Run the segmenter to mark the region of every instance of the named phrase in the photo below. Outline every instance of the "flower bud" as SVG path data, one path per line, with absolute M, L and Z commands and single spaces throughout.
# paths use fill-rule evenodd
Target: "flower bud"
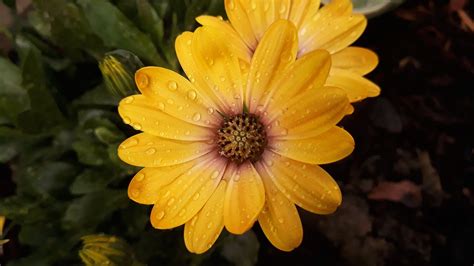
M 2 246 L 3 245 L 10 241 L 7 239 L 3 239 L 3 229 L 5 222 L 5 218 L 4 216 L 0 216 L 0 255 L 4 254 L 3 253 Z
M 112 266 L 117 265 L 142 265 L 141 263 L 137 262 L 134 256 L 132 248 L 123 240 L 113 236 L 99 234 L 97 235 L 88 235 L 81 238 L 83 242 L 83 247 L 79 252 L 79 256 L 86 266 L 95 265 L 108 265 Z
M 138 93 L 138 91 L 134 79 L 134 75 L 136 71 L 144 66 L 138 57 L 132 53 L 125 50 L 116 50 L 106 54 L 103 59 L 99 63 L 99 67 L 103 77 L 106 88 L 112 94 L 121 98 L 125 97 L 129 95 Z

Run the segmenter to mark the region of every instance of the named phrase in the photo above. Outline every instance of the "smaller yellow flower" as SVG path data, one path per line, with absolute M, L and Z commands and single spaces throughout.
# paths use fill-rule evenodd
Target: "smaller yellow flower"
M 104 58 L 99 63 L 99 68 L 103 76 L 105 85 L 109 92 L 121 98 L 133 94 L 137 92 L 134 80 L 134 73 L 140 68 L 144 66 L 138 57 L 130 52 L 123 50 L 117 50 L 106 54 Z
M 4 216 L 0 216 L 0 237 L 3 237 L 3 229 L 5 224 L 6 218 Z M 0 239 L 0 252 L 1 250 L 1 246 L 7 243 L 8 241 L 9 243 L 9 239 Z M 1 255 L 1 251 L 0 253 Z
M 120 265 L 133 265 L 138 266 L 143 264 L 136 262 L 132 249 L 125 241 L 114 236 L 110 236 L 101 234 L 96 235 L 88 235 L 81 238 L 83 242 L 83 247 L 79 252 L 79 256 L 86 266 L 101 265 L 117 266 Z
M 352 2 L 348 0 L 334 0 L 320 9 L 320 0 L 262 0 L 258 1 L 242 0 L 225 0 L 225 7 L 230 23 L 218 17 L 206 16 L 201 16 L 196 19 L 200 24 L 216 28 L 220 32 L 226 35 L 238 55 L 246 62 L 250 62 L 253 54 L 267 29 L 278 19 L 286 19 L 290 21 L 297 27 L 299 40 L 297 56 L 301 57 L 316 49 L 326 49 L 331 55 L 332 67 L 325 85 L 338 87 L 345 90 L 351 102 L 359 101 L 368 97 L 379 96 L 380 88 L 374 83 L 363 77 L 374 69 L 378 63 L 377 55 L 369 49 L 349 46 L 360 37 L 367 25 L 367 20 L 362 14 L 352 14 Z

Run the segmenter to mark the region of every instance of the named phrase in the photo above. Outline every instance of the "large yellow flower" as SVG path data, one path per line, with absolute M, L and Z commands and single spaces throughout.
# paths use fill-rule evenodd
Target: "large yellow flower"
M 231 233 L 241 234 L 249 230 L 257 219 L 270 243 L 282 250 L 289 251 L 300 245 L 302 238 L 302 226 L 295 205 L 314 213 L 325 214 L 334 212 L 341 202 L 341 193 L 336 182 L 318 164 L 331 163 L 349 155 L 354 147 L 353 138 L 344 130 L 336 125 L 352 108 L 344 91 L 335 87 L 324 86 L 331 64 L 331 56 L 324 50 L 316 50 L 296 59 L 298 49 L 297 30 L 290 21 L 281 20 L 274 23 L 263 36 L 255 52 L 249 69 L 242 70 L 237 56 L 225 37 L 215 27 L 200 27 L 194 33 L 185 32 L 176 39 L 176 49 L 179 60 L 189 80 L 172 71 L 157 67 L 144 67 L 135 74 L 136 82 L 141 94 L 127 97 L 120 102 L 119 113 L 125 122 L 143 132 L 124 141 L 117 152 L 123 161 L 144 168 L 135 175 L 129 186 L 129 197 L 137 203 L 154 205 L 150 217 L 152 225 L 159 229 L 169 229 L 185 224 L 184 235 L 185 243 L 190 252 L 201 253 L 210 248 L 224 227 Z
M 367 97 L 373 97 L 379 95 L 381 89 L 375 84 L 362 76 L 374 70 L 378 63 L 378 59 L 375 53 L 368 49 L 349 46 L 361 36 L 367 24 L 366 18 L 362 15 L 352 13 L 352 2 L 348 0 L 334 0 L 320 9 L 320 0 L 225 0 L 225 6 L 227 15 L 231 23 L 222 20 L 222 18 L 207 16 L 197 17 L 198 23 L 216 28 L 227 35 L 228 40 L 233 43 L 235 48 L 246 62 L 250 62 L 252 55 L 266 30 L 273 22 L 279 19 L 287 19 L 291 21 L 297 26 L 299 42 L 298 51 L 298 58 L 317 49 L 324 49 L 331 53 L 332 61 L 332 67 L 326 85 L 340 87 L 346 91 L 351 102 L 359 101 Z

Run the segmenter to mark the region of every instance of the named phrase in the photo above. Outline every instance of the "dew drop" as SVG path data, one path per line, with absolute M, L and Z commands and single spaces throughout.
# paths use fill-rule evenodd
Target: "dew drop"
M 181 217 L 185 214 L 186 210 L 186 209 L 183 208 L 178 214 L 179 217 Z
M 197 96 L 197 95 L 196 91 L 192 90 L 189 90 L 187 94 L 188 98 L 192 100 L 195 100 Z
M 139 196 L 140 192 L 138 189 L 132 189 L 131 192 L 131 196 L 136 198 L 137 197 Z
M 171 192 L 168 190 L 163 197 L 164 198 L 166 198 L 170 196 Z
M 142 73 L 140 73 L 139 75 L 138 73 L 137 80 L 137 86 L 141 88 L 146 88 L 149 84 L 149 78 L 146 74 Z
M 134 96 L 132 96 L 125 98 L 124 101 L 126 104 L 129 104 L 133 102 L 134 100 Z
M 233 10 L 235 9 L 235 5 L 234 0 L 230 0 L 229 3 L 229 7 L 232 11 Z
M 216 171 L 213 172 L 211 176 L 211 179 L 215 179 L 219 176 L 220 172 L 216 170 Z
M 141 130 L 142 128 L 142 126 L 138 123 L 136 123 L 131 126 L 136 130 Z
M 165 215 L 164 211 L 159 211 L 156 215 L 155 217 L 159 220 L 161 220 L 164 216 Z
M 173 205 L 174 201 L 175 203 L 175 198 L 170 198 L 167 203 L 167 206 L 169 206 Z
M 140 182 L 144 180 L 145 176 L 146 175 L 142 173 L 138 173 L 135 178 L 136 180 L 136 181 Z
M 169 81 L 168 84 L 168 88 L 173 91 L 177 89 L 178 87 L 178 86 L 177 82 L 173 81 Z
M 194 122 L 195 120 L 196 122 L 200 120 L 201 118 L 201 114 L 199 113 L 195 113 L 192 118 Z
M 174 100 L 170 98 L 168 100 L 167 98 L 167 103 L 171 105 L 174 104 Z
M 131 119 L 128 117 L 123 117 L 123 122 L 126 124 L 130 124 L 131 123 Z
M 148 149 L 144 152 L 148 155 L 152 155 L 156 153 L 156 149 L 154 148 L 150 148 Z
M 197 200 L 200 196 L 200 195 L 201 194 L 197 193 L 193 196 L 193 200 Z
M 159 102 L 158 105 L 159 110 L 162 110 L 162 112 L 165 108 L 165 106 L 163 102 Z
M 213 225 L 212 221 L 211 223 L 210 221 L 207 226 L 208 229 L 210 229 Z
M 214 109 L 210 107 L 210 108 L 207 109 L 207 110 L 209 114 L 213 114 L 214 113 Z

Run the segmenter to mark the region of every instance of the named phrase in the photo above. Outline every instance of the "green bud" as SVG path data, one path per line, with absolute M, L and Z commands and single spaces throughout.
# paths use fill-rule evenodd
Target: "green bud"
M 132 53 L 125 50 L 116 50 L 106 54 L 103 59 L 99 63 L 99 67 L 103 77 L 106 88 L 108 89 L 110 93 L 121 98 L 134 94 L 137 94 L 138 92 L 134 79 L 134 75 L 136 71 L 144 66 L 138 57 Z
M 83 244 L 82 248 L 79 252 L 79 256 L 86 266 L 99 265 L 107 265 L 111 266 L 120 265 L 133 265 L 137 266 L 142 264 L 136 261 L 132 248 L 123 240 L 113 236 L 99 234 L 97 235 L 89 235 L 82 237 Z
M 3 229 L 5 222 L 5 218 L 4 216 L 0 216 L 0 255 L 4 254 L 3 253 L 2 246 L 3 245 L 10 241 L 7 239 L 2 239 L 3 237 Z

